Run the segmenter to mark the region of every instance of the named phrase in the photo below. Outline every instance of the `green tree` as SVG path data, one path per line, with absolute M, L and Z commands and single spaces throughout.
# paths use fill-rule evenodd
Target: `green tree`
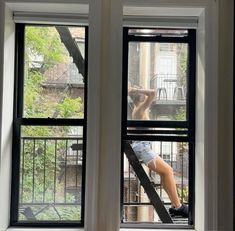
M 173 117 L 174 120 L 178 121 L 182 121 L 186 120 L 186 110 L 184 106 L 180 107 L 176 110 L 176 112 Z
M 42 60 L 40 70 L 41 74 L 42 73 L 48 68 L 55 63 L 60 62 L 68 62 L 68 53 L 62 44 L 59 36 L 55 28 L 53 27 L 47 27 L 27 26 L 25 33 L 25 47 L 26 59 L 29 63 L 30 62 L 37 60 Z
M 72 99 L 71 97 L 67 96 L 66 96 L 62 102 L 58 104 L 57 108 L 58 108 L 60 116 L 63 118 L 74 117 L 72 116 L 77 115 L 79 117 L 83 116 L 83 114 L 82 112 L 76 113 L 81 110 L 80 109 L 82 105 L 81 102 L 81 98 Z

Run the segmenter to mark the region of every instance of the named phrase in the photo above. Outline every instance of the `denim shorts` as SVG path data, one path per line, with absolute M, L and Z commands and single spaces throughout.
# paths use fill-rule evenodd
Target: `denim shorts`
M 138 159 L 143 161 L 146 165 L 151 161 L 158 156 L 158 154 L 152 150 L 150 146 L 150 142 L 148 141 L 134 141 L 131 145 Z

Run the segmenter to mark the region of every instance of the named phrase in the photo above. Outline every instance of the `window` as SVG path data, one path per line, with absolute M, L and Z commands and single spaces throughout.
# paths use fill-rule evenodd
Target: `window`
M 13 171 L 11 219 L 11 224 L 19 226 L 83 226 L 84 220 L 84 198 L 86 146 L 86 122 L 87 56 L 87 27 L 72 26 L 34 25 L 16 24 L 16 66 L 15 89 L 14 131 L 13 154 Z
M 124 28 L 123 53 L 123 90 L 122 135 L 122 148 L 123 152 L 122 159 L 122 225 L 125 227 L 172 227 L 172 222 L 177 227 L 191 227 L 194 223 L 194 154 L 195 98 L 195 30 L 175 29 L 168 30 L 162 29 L 146 29 Z M 173 168 L 178 197 L 181 202 L 189 206 L 189 218 L 170 217 L 167 211 L 171 205 L 171 201 L 168 193 L 163 189 L 161 180 L 159 175 L 144 164 L 146 155 L 142 155 L 144 148 L 136 148 L 140 143 L 148 145 L 152 152 L 156 153 L 167 163 Z M 151 102 L 142 111 L 138 110 L 146 99 L 150 99 L 151 96 Z

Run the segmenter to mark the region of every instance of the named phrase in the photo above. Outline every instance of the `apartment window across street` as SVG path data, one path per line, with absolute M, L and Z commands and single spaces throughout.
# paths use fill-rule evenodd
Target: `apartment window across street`
M 167 29 L 145 28 L 124 28 L 123 43 L 123 100 L 122 125 L 122 187 L 121 191 L 122 199 L 121 218 L 123 227 L 140 227 L 145 228 L 152 227 L 191 228 L 194 224 L 194 164 L 195 120 L 195 33 L 195 29 Z M 173 170 L 174 175 L 170 182 L 167 174 L 173 173 L 169 169 Z M 181 212 L 171 206 L 183 206 Z
M 50 25 L 36 25 L 16 24 L 16 65 L 15 88 L 14 132 L 13 143 L 13 168 L 11 212 L 11 225 L 24 226 L 83 226 L 84 220 L 84 204 L 86 141 L 86 125 L 87 71 L 87 27 Z

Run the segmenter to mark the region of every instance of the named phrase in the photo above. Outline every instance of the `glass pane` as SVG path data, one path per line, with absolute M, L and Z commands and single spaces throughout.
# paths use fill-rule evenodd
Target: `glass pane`
M 137 144 L 141 143 L 148 143 L 152 152 L 161 157 L 165 162 L 167 164 L 173 168 L 175 185 L 176 185 L 178 197 L 183 204 L 188 204 L 189 193 L 188 186 L 189 173 L 188 168 L 189 164 L 188 143 L 183 142 L 161 142 L 137 141 L 133 141 L 131 145 L 146 174 L 148 176 L 165 207 L 167 211 L 171 206 L 171 201 L 168 194 L 164 189 L 162 185 L 162 180 L 157 172 L 150 169 L 145 163 L 149 155 Z M 162 223 L 154 208 L 151 204 L 145 189 L 142 186 L 141 181 L 138 177 L 138 175 L 130 164 L 124 152 L 123 173 L 124 184 L 123 187 L 123 222 L 130 222 L 139 223 L 143 222 Z M 180 217 L 173 218 L 174 223 L 188 224 L 188 219 Z
M 186 121 L 187 88 L 188 56 L 188 45 L 181 43 L 161 43 L 139 42 L 130 42 L 129 45 L 128 70 L 128 119 L 141 120 L 154 120 L 177 121 Z
M 63 126 L 22 126 L 21 130 L 21 145 L 20 181 L 19 208 L 18 221 L 36 222 L 39 221 L 81 221 L 81 206 L 83 159 L 83 127 Z
M 25 26 L 25 60 L 24 83 L 24 98 L 23 117 L 36 118 L 83 118 L 84 114 L 84 76 L 85 28 L 83 27 L 51 26 Z

